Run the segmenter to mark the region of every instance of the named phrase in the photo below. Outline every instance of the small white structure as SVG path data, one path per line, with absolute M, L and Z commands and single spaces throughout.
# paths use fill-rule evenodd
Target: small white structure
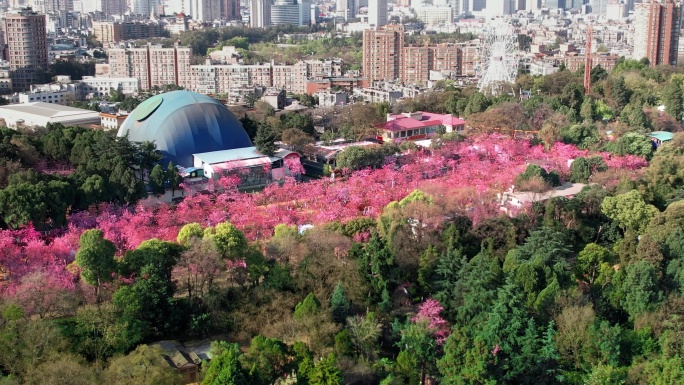
M 344 105 L 348 103 L 348 96 L 346 92 L 341 91 L 333 92 L 328 92 L 320 91 L 313 94 L 318 98 L 318 105 L 322 107 L 329 107 L 339 105 Z
M 127 114 L 113 113 L 109 113 L 101 112 L 100 115 L 101 120 L 100 125 L 107 129 L 116 129 L 118 130 L 128 116 Z
M 0 119 L 4 120 L 7 127 L 15 129 L 19 127 L 45 127 L 49 123 L 60 123 L 66 126 L 72 125 L 91 124 L 100 124 L 100 116 L 98 112 L 94 111 L 59 105 L 42 102 L 33 102 L 33 103 L 10 105 L 0 107 Z
M 281 149 L 276 152 L 273 157 L 266 156 L 257 151 L 256 147 L 247 147 L 242 148 L 193 154 L 194 168 L 202 169 L 204 177 L 209 178 L 218 178 L 224 173 L 236 170 L 246 171 L 250 169 L 261 168 L 265 174 L 270 174 L 273 180 L 281 179 L 284 175 L 291 175 L 284 163 L 285 159 L 295 158 L 299 160 L 299 154 L 285 149 Z
M 110 94 L 112 89 L 118 90 L 127 95 L 132 95 L 138 93 L 140 89 L 140 80 L 136 78 L 116 78 L 102 77 L 84 76 L 80 83 L 82 97 L 88 99 L 92 97 L 105 96 Z

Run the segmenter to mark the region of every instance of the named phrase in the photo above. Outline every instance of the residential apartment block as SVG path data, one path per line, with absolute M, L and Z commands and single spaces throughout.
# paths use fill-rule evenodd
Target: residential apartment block
M 271 0 L 249 0 L 250 8 L 250 26 L 253 28 L 260 28 L 267 27 L 271 25 Z
M 399 79 L 405 84 L 426 84 L 430 78 L 430 71 L 437 71 L 445 73 L 453 77 L 463 77 L 474 76 L 479 46 L 479 41 L 475 40 L 467 42 L 455 43 L 446 43 L 428 46 L 412 46 L 404 47 L 403 27 L 393 25 L 389 25 L 384 28 L 374 29 L 364 31 L 363 50 L 363 74 L 368 77 L 371 82 L 378 81 L 389 81 Z
M 363 32 L 363 73 L 371 82 L 392 80 L 401 78 L 403 70 L 402 64 L 402 56 L 404 45 L 404 27 L 400 25 L 391 24 L 373 29 L 368 29 Z
M 170 84 L 176 84 L 186 88 L 190 88 L 192 81 L 191 67 L 193 54 L 191 48 L 178 46 L 167 48 L 159 46 L 148 46 L 141 48 L 120 48 L 108 50 L 111 77 L 128 78 L 132 77 L 140 79 L 140 89 L 144 91 L 154 87 Z
M 652 0 L 634 5 L 634 28 L 633 51 L 632 57 L 636 59 L 647 58 L 651 65 L 677 65 L 677 60 L 679 36 L 681 20 L 681 6 L 671 0 L 656 1 Z
M 321 80 L 329 78 L 342 77 L 343 73 L 343 62 L 340 60 L 309 60 L 296 62 L 294 65 L 273 65 L 273 78 L 272 87 L 283 88 L 295 94 L 302 94 L 307 92 L 306 86 L 308 80 Z
M 339 59 L 313 60 L 300 61 L 292 65 L 271 63 L 247 65 L 232 63 L 223 63 L 209 58 L 204 65 L 192 65 L 192 48 L 176 46 L 167 48 L 152 45 L 141 48 L 123 48 L 109 49 L 109 71 L 101 74 L 113 78 L 136 78 L 140 80 L 140 90 L 145 91 L 157 86 L 176 84 L 189 90 L 204 94 L 223 95 L 235 100 L 249 90 L 258 87 L 284 89 L 288 92 L 296 94 L 307 93 L 307 82 L 312 81 L 321 81 L 326 79 L 343 77 L 344 62 Z M 230 48 L 221 51 L 229 52 Z
M 93 21 L 93 34 L 97 40 L 106 45 L 107 43 L 138 39 L 144 39 L 163 36 L 164 30 L 164 26 L 157 22 L 103 22 Z
M 42 81 L 42 79 L 38 79 L 39 71 L 48 69 L 48 53 L 45 15 L 38 14 L 26 8 L 15 14 L 7 14 L 5 20 L 5 37 L 7 44 L 7 58 L 9 62 L 12 82 L 15 89 L 28 89 L 30 85 Z
M 422 85 L 428 83 L 430 71 L 439 71 L 456 77 L 465 76 L 463 72 L 463 50 L 466 45 L 460 44 L 444 43 L 431 46 L 418 47 L 410 46 L 404 48 L 403 67 L 403 75 L 401 79 L 404 84 L 411 84 Z

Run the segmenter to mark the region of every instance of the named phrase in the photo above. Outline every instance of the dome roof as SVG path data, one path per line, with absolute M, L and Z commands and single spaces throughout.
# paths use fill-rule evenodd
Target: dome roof
M 126 119 L 119 129 L 117 136 L 128 136 L 129 140 L 134 142 L 153 141 L 164 156 L 164 162 L 172 161 L 175 165 L 193 166 L 192 154 L 248 147 L 253 145 L 238 119 L 220 102 L 208 96 L 188 91 L 174 91 L 153 96 L 141 103 Z

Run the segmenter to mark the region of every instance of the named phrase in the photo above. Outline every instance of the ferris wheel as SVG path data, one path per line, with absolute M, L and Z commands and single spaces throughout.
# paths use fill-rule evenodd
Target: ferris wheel
M 518 59 L 517 55 L 518 47 L 517 36 L 514 32 L 510 24 L 501 19 L 497 19 L 492 21 L 486 29 L 480 47 L 480 59 L 478 75 L 480 76 L 478 84 L 478 88 L 480 92 L 488 94 L 496 94 L 501 91 L 502 87 L 506 85 L 512 85 L 516 78 L 518 67 Z

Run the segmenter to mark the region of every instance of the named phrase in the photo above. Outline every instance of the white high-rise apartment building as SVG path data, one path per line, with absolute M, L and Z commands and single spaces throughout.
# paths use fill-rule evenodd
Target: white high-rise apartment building
M 271 25 L 271 0 L 250 0 L 250 26 L 253 28 L 260 28 L 267 27 Z
M 164 8 L 165 14 L 169 15 L 183 13 L 187 15 L 191 15 L 190 6 L 191 0 L 167 0 L 164 4 Z
M 271 25 L 278 25 L 289 24 L 302 26 L 309 25 L 311 21 L 311 5 L 308 0 L 299 0 L 298 4 L 292 0 L 278 0 L 271 8 Z
M 355 17 L 356 13 L 356 0 L 336 0 L 336 16 L 342 18 L 346 21 Z
M 415 8 L 416 17 L 424 23 L 428 25 L 432 25 L 449 24 L 453 22 L 453 9 L 449 6 L 430 6 L 424 6 Z
M 605 17 L 607 13 L 607 6 L 609 2 L 609 0 L 590 0 L 591 12 L 591 13 L 596 15 Z
M 369 0 L 368 5 L 368 20 L 369 24 L 373 25 L 377 28 L 386 25 L 388 21 L 388 5 L 387 0 Z
M 539 0 L 525 0 L 525 9 L 526 11 L 530 11 L 539 10 L 541 7 L 541 1 Z
M 149 16 L 158 14 L 158 10 L 159 0 L 130 0 L 130 10 L 132 14 L 141 15 L 145 15 Z
M 221 12 L 221 0 L 190 0 L 191 9 L 190 14 L 193 20 L 200 21 L 211 21 L 220 18 Z
M 59 11 L 74 11 L 74 4 L 73 0 L 29 0 L 26 4 L 31 7 L 34 11 L 45 14 L 50 13 L 56 13 Z
M 611 1 L 613 2 L 608 3 L 606 13 L 606 19 L 611 20 L 618 20 L 624 18 L 628 16 L 628 7 L 626 3 L 615 1 Z

